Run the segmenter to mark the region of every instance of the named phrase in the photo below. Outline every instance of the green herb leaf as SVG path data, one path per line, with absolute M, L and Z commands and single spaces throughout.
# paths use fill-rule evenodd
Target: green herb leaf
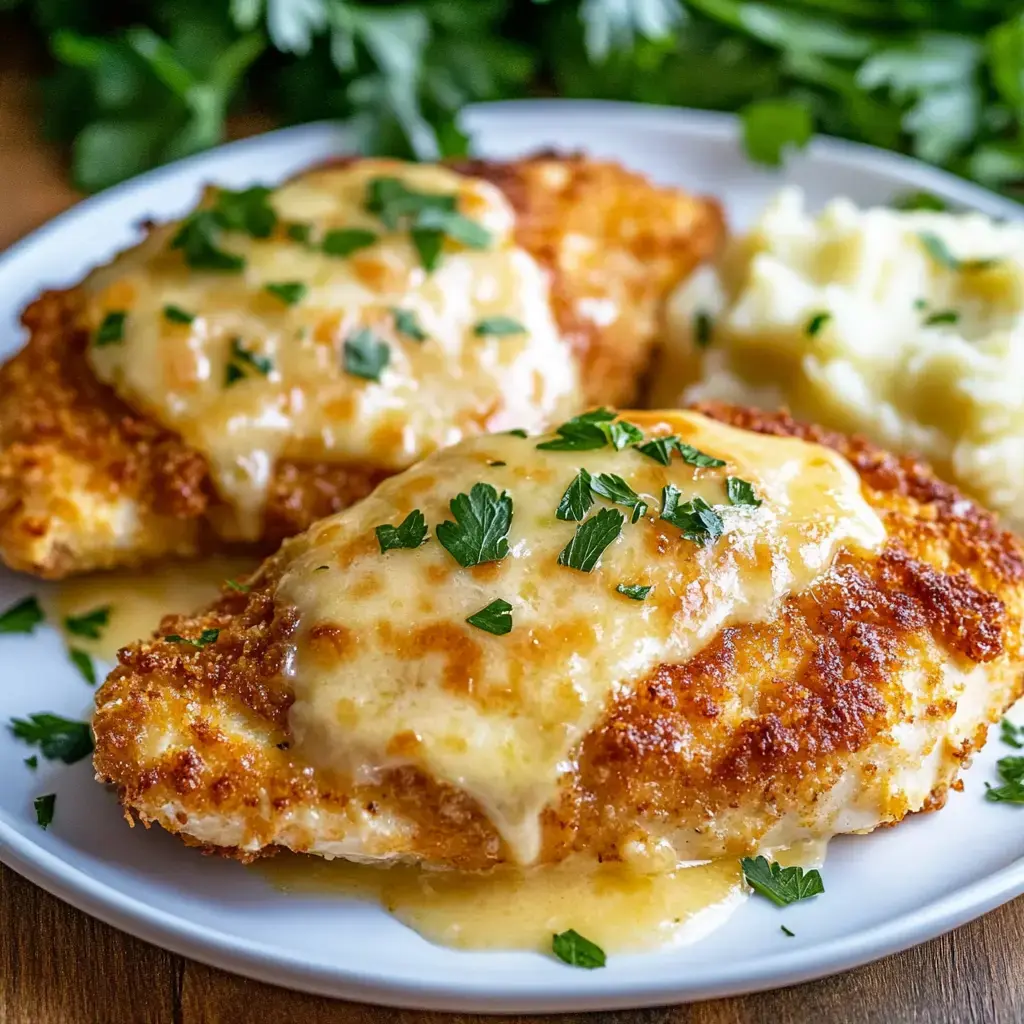
M 241 272 L 247 263 L 244 257 L 224 250 L 219 247 L 220 224 L 214 212 L 210 210 L 199 210 L 184 221 L 170 243 L 171 249 L 180 249 L 187 265 L 194 269 L 221 272 Z
M 36 797 L 34 801 L 34 807 L 38 825 L 45 830 L 53 822 L 56 798 L 56 795 L 51 793 Z
M 493 486 L 483 483 L 473 484 L 469 495 L 461 493 L 451 500 L 449 506 L 456 522 L 446 521 L 436 527 L 435 532 L 439 541 L 461 566 L 466 567 L 502 559 L 508 554 L 508 534 L 511 524 L 513 508 L 512 498 L 506 491 L 499 496 Z
M 553 935 L 552 942 L 552 951 L 556 957 L 571 966 L 587 969 L 603 968 L 606 964 L 606 955 L 601 948 L 575 931 L 571 929 L 562 933 Z
M 512 630 L 511 605 L 502 599 L 497 599 L 478 612 L 468 617 L 465 621 L 469 624 L 494 635 L 500 636 L 508 634 Z
M 716 540 L 724 532 L 724 525 L 718 513 L 699 496 L 691 500 L 680 503 L 681 492 L 672 484 L 663 487 L 661 518 L 681 529 L 684 538 L 699 543 Z
M 628 446 L 637 444 L 643 440 L 642 431 L 634 425 L 626 421 L 617 420 L 608 424 L 605 429 L 609 440 L 613 448 L 618 451 Z
M 229 360 L 225 370 L 225 387 L 230 386 L 248 376 L 251 371 L 266 377 L 274 369 L 272 360 L 268 357 L 258 356 L 242 346 L 240 339 L 236 337 L 231 340 Z
M 427 529 L 424 515 L 418 508 L 409 513 L 398 527 L 385 524 L 375 527 L 375 534 L 382 554 L 393 549 L 415 549 L 422 545 L 427 539 Z
M 594 493 L 614 503 L 623 505 L 634 511 L 633 523 L 637 521 L 647 510 L 647 505 L 622 477 L 616 474 L 608 473 L 595 476 L 591 481 L 591 488 Z
M 269 238 L 277 222 L 277 215 L 268 200 L 272 190 L 263 186 L 254 186 L 241 191 L 234 191 L 227 189 L 218 189 L 213 211 L 216 221 L 223 229 L 245 233 L 255 238 Z
M 201 649 L 216 642 L 221 631 L 217 628 L 203 629 L 198 638 L 186 638 L 176 634 L 165 635 L 162 639 L 170 643 L 189 645 L 197 649 Z
M 926 211 L 943 212 L 948 209 L 948 203 L 934 194 L 924 191 L 911 191 L 896 197 L 891 204 L 895 209 L 906 211 Z
M 455 212 L 457 198 L 453 195 L 418 192 L 408 188 L 400 179 L 386 176 L 373 179 L 368 183 L 365 204 L 366 210 L 377 215 L 389 230 L 394 231 L 398 230 L 402 220 L 416 216 L 429 209 L 433 209 L 445 212 Z
M 326 232 L 321 245 L 322 251 L 328 255 L 340 257 L 347 257 L 358 251 L 376 244 L 379 240 L 378 235 L 371 231 L 363 229 L 333 229 Z
M 807 871 L 798 866 L 782 868 L 777 862 L 769 862 L 763 855 L 755 858 L 742 858 L 741 865 L 745 879 L 755 891 L 766 897 L 780 907 L 821 894 L 825 891 L 819 871 L 815 869 Z
M 95 686 L 97 681 L 95 669 L 92 659 L 85 651 L 71 647 L 68 652 L 71 661 L 85 680 L 91 686 Z
M 961 260 L 954 255 L 940 236 L 930 232 L 919 232 L 918 237 L 933 260 L 942 267 L 955 272 L 985 270 L 997 265 L 1001 261 L 995 258 L 985 259 Z
M 633 585 L 619 584 L 615 587 L 617 592 L 629 598 L 637 601 L 641 601 L 645 600 L 654 587 L 650 585 Z
M 125 311 L 110 311 L 105 316 L 95 334 L 93 342 L 96 347 L 103 347 L 113 344 L 118 344 L 123 341 L 125 320 L 127 315 Z
M 832 314 L 827 311 L 821 311 L 812 315 L 805 326 L 805 335 L 812 337 L 816 336 L 822 329 L 832 318 Z
M 595 568 L 602 553 L 620 534 L 625 518 L 621 513 L 613 509 L 601 509 L 594 515 L 584 521 L 577 526 L 573 537 L 558 556 L 558 564 L 583 572 L 590 572 Z
M 783 933 L 788 937 L 794 937 L 796 934 L 784 925 L 781 925 L 780 928 Z
M 189 313 L 178 306 L 169 304 L 163 307 L 163 316 L 169 322 L 179 324 L 191 324 L 195 319 L 194 315 Z
M 359 329 L 345 340 L 343 348 L 343 363 L 345 372 L 360 378 L 376 382 L 380 382 L 381 374 L 390 362 L 390 348 L 386 343 L 378 339 L 368 327 Z
M 582 521 L 593 502 L 591 491 L 591 478 L 589 472 L 581 467 L 576 476 L 567 488 L 562 497 L 556 510 L 556 518 L 565 521 Z
M 508 436 L 513 436 L 526 439 L 529 436 L 527 430 L 520 428 L 514 428 L 505 432 Z
M 35 771 L 38 767 L 38 758 L 35 754 L 31 756 L 26 758 L 22 761 L 29 769 Z
M 762 504 L 762 499 L 758 498 L 751 483 L 740 478 L 729 476 L 726 482 L 727 497 L 731 505 L 758 507 Z
M 310 224 L 294 222 L 288 224 L 285 229 L 287 237 L 292 240 L 307 246 L 310 242 L 312 228 Z
M 923 322 L 925 326 L 931 326 L 951 324 L 959 323 L 960 315 L 956 310 L 943 310 L 932 313 L 925 318 Z
M 749 157 L 754 161 L 773 166 L 781 165 L 784 150 L 790 147 L 803 148 L 813 135 L 813 122 L 811 112 L 805 103 L 798 100 L 773 99 L 753 102 L 740 111 L 745 149 Z
M 411 232 L 411 240 L 419 256 L 421 264 L 428 272 L 432 272 L 440 264 L 440 258 L 443 248 L 444 236 L 442 232 L 435 230 L 427 230 L 415 227 Z
M 305 283 L 297 281 L 271 283 L 265 284 L 265 291 L 274 296 L 286 305 L 291 306 L 300 302 L 308 292 L 308 288 Z
M 694 340 L 697 346 L 702 349 L 707 348 L 711 343 L 713 339 L 714 323 L 712 316 L 705 311 L 697 311 L 694 316 L 693 323 L 693 330 Z
M 996 768 L 1003 785 L 996 787 L 991 787 L 986 782 L 986 799 L 993 802 L 1003 802 L 1024 804 L 1024 756 L 1008 756 L 997 761 Z
M 497 460 L 488 460 L 486 464 L 490 467 L 503 467 L 507 465 L 507 463 L 503 461 Z
M 11 731 L 15 737 L 32 746 L 38 746 L 43 756 L 49 760 L 59 760 L 66 764 L 72 764 L 88 756 L 92 752 L 93 746 L 89 723 L 67 719 L 51 713 L 30 714 L 27 719 L 12 718 L 10 725 Z
M 665 466 L 670 465 L 672 452 L 677 450 L 678 438 L 674 434 L 665 437 L 655 438 L 636 446 L 636 450 L 642 454 Z
M 248 585 L 242 584 L 233 579 L 224 580 L 225 586 L 236 592 L 243 593 L 249 593 L 252 588 Z
M 392 308 L 391 312 L 394 317 L 396 331 L 418 342 L 425 342 L 430 338 L 420 325 L 415 311 L 397 308 Z
M 684 461 L 688 464 L 700 468 L 719 468 L 726 465 L 725 461 L 707 454 L 684 442 L 678 441 L 676 447 Z
M 482 319 L 473 327 L 473 332 L 477 337 L 488 336 L 496 336 L 500 337 L 521 334 L 526 332 L 526 328 L 516 320 L 503 316 L 495 316 Z
M 601 449 L 609 444 L 609 432 L 608 425 L 618 415 L 613 411 L 603 407 L 574 417 L 556 428 L 558 438 L 537 444 L 538 450 L 573 451 Z
M 1020 726 L 1016 725 L 1007 718 L 1002 718 L 1000 725 L 1000 740 L 1010 746 L 1019 749 L 1024 748 L 1024 726 Z
M 29 596 L 6 609 L 0 616 L 0 634 L 22 633 L 29 634 L 33 632 L 36 627 L 44 621 L 45 617 L 37 598 L 33 596 Z
M 488 248 L 493 240 L 489 231 L 476 222 L 452 210 L 443 210 L 435 207 L 422 210 L 416 217 L 412 227 L 412 232 L 436 231 L 468 248 L 481 250 Z
M 77 616 L 69 616 L 64 619 L 64 628 L 70 634 L 94 640 L 100 638 L 104 629 L 108 626 L 112 605 L 103 605 Z

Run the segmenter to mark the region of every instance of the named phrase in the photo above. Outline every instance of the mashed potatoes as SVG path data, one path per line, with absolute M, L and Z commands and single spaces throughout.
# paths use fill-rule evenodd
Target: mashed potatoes
M 943 474 L 1002 515 L 1011 527 L 1024 532 L 1024 225 L 998 223 L 983 215 L 896 211 L 885 208 L 861 210 L 845 199 L 836 200 L 817 216 L 809 215 L 798 190 L 781 192 L 749 235 L 732 241 L 718 267 L 699 272 L 675 293 L 669 307 L 665 348 L 653 399 L 655 406 L 717 398 L 771 409 L 786 404 L 796 415 L 843 431 L 863 433 L 886 448 L 921 453 Z

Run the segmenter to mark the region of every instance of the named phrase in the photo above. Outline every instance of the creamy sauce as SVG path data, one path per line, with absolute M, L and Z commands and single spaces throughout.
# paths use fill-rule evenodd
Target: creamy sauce
M 382 768 L 410 764 L 474 797 L 504 839 L 512 861 L 531 864 L 542 847 L 541 814 L 556 801 L 575 748 L 608 706 L 660 663 L 684 663 L 729 623 L 769 619 L 784 596 L 811 587 L 843 549 L 874 550 L 884 541 L 884 528 L 861 494 L 859 477 L 839 455 L 820 446 L 733 429 L 692 413 L 629 414 L 649 434 L 675 433 L 700 450 L 727 460 L 726 468 L 700 470 L 675 457 L 667 467 L 631 449 L 563 452 L 537 450 L 538 439 L 490 435 L 441 452 L 381 486 L 361 504 L 316 525 L 294 544 L 290 566 L 278 585 L 276 600 L 298 610 L 299 625 L 287 664 L 296 699 L 289 720 L 298 755 L 314 766 L 356 780 L 373 780 Z M 555 519 L 555 508 L 579 468 L 621 475 L 651 508 L 636 524 L 627 523 L 590 573 L 558 565 L 558 554 L 573 536 L 576 524 Z M 510 494 L 514 505 L 507 558 L 464 570 L 433 535 L 433 526 L 451 517 L 448 502 L 480 481 Z M 762 505 L 722 509 L 725 532 L 714 544 L 695 544 L 658 516 L 663 486 L 672 483 L 688 499 L 698 495 L 716 507 L 724 506 L 727 474 L 752 482 Z M 398 524 L 414 507 L 422 510 L 433 536 L 422 548 L 380 553 L 373 531 L 379 524 Z M 496 637 L 466 624 L 466 618 L 499 598 L 512 604 L 512 632 Z M 617 583 L 653 586 L 650 596 L 640 603 L 615 592 Z
M 610 953 L 635 952 L 684 945 L 701 939 L 725 922 L 747 897 L 739 860 L 733 858 L 648 870 L 624 862 L 599 864 L 580 856 L 557 864 L 527 868 L 505 867 L 481 874 L 431 871 L 411 866 L 379 867 L 284 853 L 257 864 L 257 869 L 277 888 L 291 894 L 337 897 L 376 902 L 422 936 L 440 945 L 468 949 L 514 949 L 550 951 L 552 934 L 574 929 Z M 825 843 L 804 843 L 771 855 L 782 865 L 820 866 L 824 859 Z
M 164 563 L 140 569 L 106 572 L 64 580 L 44 594 L 43 601 L 50 620 L 60 625 L 69 643 L 104 661 L 115 662 L 118 649 L 134 641 L 149 637 L 157 628 L 165 615 L 175 612 L 191 612 L 216 598 L 224 580 L 241 578 L 254 568 L 252 558 L 213 556 L 200 561 Z M 103 607 L 110 607 L 109 622 L 96 640 L 68 633 L 64 626 L 65 617 L 82 615 Z
M 126 311 L 123 341 L 89 348 L 93 371 L 131 404 L 174 430 L 207 457 L 215 485 L 227 504 L 226 515 L 214 525 L 227 537 L 249 539 L 259 536 L 266 491 L 278 459 L 323 460 L 401 469 L 432 450 L 486 430 L 538 429 L 580 403 L 575 363 L 552 318 L 546 272 L 513 239 L 515 212 L 496 186 L 435 166 L 373 160 L 306 173 L 270 194 L 278 220 L 273 236 L 262 240 L 241 232 L 223 232 L 218 245 L 247 261 L 242 273 L 220 273 L 189 268 L 178 251 L 167 248 L 181 225 L 165 225 L 87 280 L 86 328 L 95 332 L 109 311 Z M 430 274 L 422 267 L 406 226 L 393 232 L 363 206 L 370 180 L 383 176 L 397 177 L 414 190 L 456 196 L 460 212 L 491 233 L 487 249 L 468 249 L 448 239 L 440 265 Z M 345 372 L 344 343 L 365 328 L 388 347 L 389 361 L 376 382 Z M 374 231 L 377 242 L 344 257 L 326 254 L 318 243 L 334 228 Z M 474 329 L 480 321 L 498 316 L 517 321 L 525 330 L 505 336 L 479 336 Z M 299 282 L 307 292 L 292 306 L 264 290 L 267 284 Z M 233 359 L 242 377 L 227 381 L 236 345 L 271 367 L 265 374 Z M 428 337 L 420 342 L 399 330 L 395 308 L 411 314 Z M 300 243 L 285 233 L 293 222 L 311 227 L 311 244 Z M 171 304 L 196 317 L 189 324 L 169 321 L 162 311 Z

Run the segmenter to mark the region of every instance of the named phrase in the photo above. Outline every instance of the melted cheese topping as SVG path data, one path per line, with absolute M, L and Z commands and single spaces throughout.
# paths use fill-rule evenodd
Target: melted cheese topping
M 740 431 L 692 413 L 634 414 L 631 419 L 651 434 L 672 434 L 729 463 L 722 469 L 696 469 L 675 456 L 667 467 L 632 449 L 565 452 L 538 450 L 538 439 L 506 435 L 476 438 L 435 454 L 402 475 L 386 481 L 363 503 L 319 523 L 291 546 L 292 563 L 279 582 L 275 600 L 299 613 L 287 665 L 295 695 L 289 722 L 301 756 L 313 765 L 369 780 L 386 767 L 410 764 L 476 798 L 521 864 L 535 860 L 541 845 L 540 814 L 558 795 L 560 778 L 571 769 L 573 750 L 612 701 L 662 662 L 685 662 L 730 622 L 768 619 L 781 599 L 814 583 L 843 548 L 876 549 L 884 539 L 884 528 L 861 494 L 859 477 L 841 456 L 816 444 Z M 449 501 L 483 480 L 514 500 L 508 557 L 464 570 L 434 536 L 419 549 L 380 552 L 373 530 L 380 524 L 398 524 L 413 508 L 421 509 L 431 529 L 450 517 Z M 581 465 L 592 473 L 619 473 L 652 509 L 623 530 L 588 574 L 557 563 L 577 524 L 554 517 L 561 496 Z M 722 509 L 726 533 L 711 545 L 694 544 L 658 515 L 663 487 L 669 483 L 716 506 L 724 505 L 726 474 L 752 481 L 762 505 Z M 465 620 L 498 598 L 512 604 L 513 631 L 497 637 L 467 624 Z M 617 583 L 653 586 L 645 602 L 615 592 Z
M 166 225 L 87 279 L 86 327 L 94 333 L 110 311 L 126 311 L 123 341 L 89 348 L 93 371 L 131 405 L 175 431 L 206 457 L 228 514 L 216 526 L 226 537 L 257 538 L 267 489 L 277 459 L 338 461 L 400 470 L 432 450 L 485 430 L 538 429 L 580 404 L 576 367 L 551 315 L 547 275 L 527 252 L 513 244 L 514 210 L 496 187 L 436 166 L 369 160 L 307 173 L 273 192 L 269 200 L 279 219 L 271 238 L 258 239 L 241 232 L 223 232 L 218 246 L 247 260 L 241 274 L 192 270 L 169 244 L 181 225 Z M 459 211 L 492 234 L 487 250 L 470 250 L 448 239 L 439 267 L 427 273 L 405 228 L 393 232 L 363 207 L 370 180 L 395 176 L 412 190 L 456 196 Z M 364 327 L 389 346 L 391 358 L 378 383 L 352 375 L 344 370 L 343 345 Z M 378 234 L 378 242 L 345 258 L 288 238 L 287 224 L 309 224 L 314 244 L 332 229 L 363 229 Z M 273 366 L 265 376 L 251 370 L 228 387 L 226 377 L 234 343 Z M 517 321 L 525 332 L 501 337 L 476 335 L 474 328 L 482 319 L 501 316 Z M 412 312 L 429 339 L 420 343 L 397 330 L 394 309 Z M 267 283 L 305 284 L 305 296 L 292 306 L 264 290 Z M 170 304 L 196 317 L 190 324 L 170 322 L 162 312 Z

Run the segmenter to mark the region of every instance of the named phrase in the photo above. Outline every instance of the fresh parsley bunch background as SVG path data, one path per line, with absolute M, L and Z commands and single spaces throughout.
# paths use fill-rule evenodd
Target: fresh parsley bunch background
M 1024 195 L 1024 10 L 1020 0 L 421 0 L 403 3 L 333 0 L 0 0 L 0 33 L 20 20 L 39 36 L 54 58 L 54 70 L 44 81 L 47 135 L 71 145 L 75 182 L 90 191 L 223 140 L 227 113 L 244 107 L 260 109 L 281 123 L 340 117 L 351 124 L 365 150 L 428 157 L 463 153 L 468 143 L 455 126 L 458 109 L 472 101 L 533 95 L 611 98 L 742 112 L 748 150 L 755 159 L 776 163 L 786 145 L 802 145 L 814 129 L 907 152 L 1012 194 Z

